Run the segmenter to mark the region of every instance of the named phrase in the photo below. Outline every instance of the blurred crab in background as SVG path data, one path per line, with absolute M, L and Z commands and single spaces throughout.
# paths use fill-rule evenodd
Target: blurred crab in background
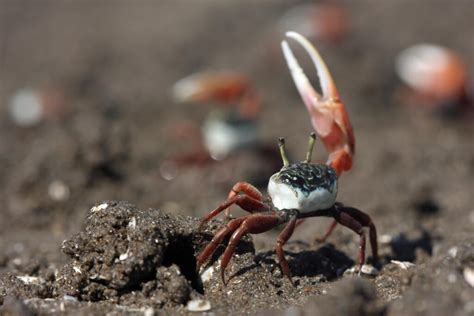
M 277 167 L 277 162 L 274 158 L 275 149 L 259 142 L 258 127 L 258 119 L 261 107 L 261 103 L 253 86 L 245 75 L 234 72 L 224 71 L 196 73 L 176 82 L 172 90 L 174 100 L 179 103 L 189 103 L 210 104 L 214 105 L 202 124 L 191 122 L 180 124 L 173 123 L 176 136 L 190 139 L 194 144 L 195 149 L 190 151 L 173 155 L 161 164 L 161 173 L 164 178 L 169 180 L 173 178 L 179 169 L 191 166 L 201 166 L 216 161 L 228 160 L 242 154 L 251 152 L 269 165 L 272 173 Z M 264 177 L 268 176 L 263 171 Z M 259 178 L 263 172 L 259 172 Z M 171 174 L 169 170 L 175 171 Z
M 448 48 L 437 45 L 424 43 L 412 46 L 400 52 L 396 59 L 395 69 L 399 77 L 406 87 L 400 90 L 398 94 L 403 103 L 410 105 L 422 105 L 440 113 L 441 115 L 450 117 L 462 114 L 468 110 L 472 110 L 473 101 L 468 91 L 468 78 L 467 67 L 461 57 L 454 51 Z
M 209 153 L 210 157 L 216 160 L 223 160 L 228 154 L 237 149 L 248 146 L 254 146 L 257 142 L 257 120 L 260 109 L 260 102 L 249 80 L 244 76 L 236 73 L 220 71 L 222 72 L 212 72 L 198 73 L 182 79 L 175 84 L 173 88 L 173 93 L 174 99 L 178 102 L 192 102 L 203 103 L 216 102 L 227 110 L 220 109 L 212 111 L 202 126 L 202 139 L 204 147 Z
M 229 242 L 220 263 L 222 280 L 225 285 L 225 270 L 232 257 L 237 245 L 244 234 L 259 234 L 270 230 L 282 224 L 287 224 L 277 238 L 276 253 L 282 272 L 292 282 L 289 266 L 283 251 L 284 244 L 290 239 L 296 226 L 305 218 L 322 216 L 334 218 L 333 222 L 321 240 L 325 240 L 332 232 L 338 223 L 349 228 L 360 236 L 359 273 L 365 261 L 365 249 L 366 245 L 365 228 L 368 228 L 373 259 L 378 261 L 377 238 L 376 228 L 369 215 L 355 208 L 348 207 L 336 201 L 339 175 L 351 169 L 355 145 L 355 140 L 352 127 L 344 105 L 340 99 L 339 94 L 328 68 L 317 51 L 306 38 L 295 32 L 289 32 L 285 34 L 301 45 L 309 54 L 315 64 L 321 85 L 322 95 L 315 91 L 299 65 L 286 41 L 282 41 L 282 49 L 296 86 L 309 112 L 312 124 L 317 134 L 330 154 L 326 164 L 311 164 L 311 157 L 316 135 L 311 133 L 306 159 L 301 162 L 290 163 L 286 155 L 284 138 L 280 138 L 279 145 L 283 166 L 280 171 L 270 177 L 268 185 L 268 198 L 249 182 L 237 182 L 231 190 L 226 201 L 210 212 L 202 219 L 200 227 L 223 211 L 229 214 L 229 207 L 235 204 L 251 214 L 230 220 L 224 227 L 217 231 L 210 242 L 197 257 L 197 266 L 198 270 L 223 241 L 225 237 L 230 236 Z

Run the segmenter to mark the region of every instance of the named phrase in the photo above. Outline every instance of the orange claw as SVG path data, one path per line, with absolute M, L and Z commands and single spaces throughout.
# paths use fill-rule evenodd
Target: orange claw
M 332 77 L 326 65 L 318 52 L 310 42 L 303 36 L 295 32 L 287 32 L 286 36 L 293 39 L 301 45 L 307 51 L 315 65 L 321 84 L 322 95 L 315 91 L 307 77 L 304 73 L 286 41 L 282 41 L 282 47 L 284 55 L 296 86 L 307 108 L 310 115 L 312 125 L 318 135 L 329 152 L 328 165 L 332 166 L 336 171 L 338 176 L 344 171 L 350 170 L 352 166 L 352 158 L 355 148 L 355 140 L 352 126 L 344 105 L 340 99 L 339 94 Z
M 225 105 L 231 105 L 236 101 L 239 106 L 239 110 L 242 117 L 248 119 L 255 119 L 259 111 L 259 101 L 251 85 L 245 76 L 235 73 L 234 72 L 209 72 L 197 73 L 182 79 L 175 83 L 173 87 L 173 95 L 176 101 L 181 102 L 200 102 L 215 101 Z

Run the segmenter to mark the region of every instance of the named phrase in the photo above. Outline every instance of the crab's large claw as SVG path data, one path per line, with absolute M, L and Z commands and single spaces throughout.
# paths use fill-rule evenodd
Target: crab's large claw
M 259 101 L 248 79 L 244 76 L 240 74 L 231 72 L 218 71 L 216 72 L 204 72 L 194 74 L 182 79 L 175 83 L 172 89 L 173 98 L 178 102 L 207 102 L 212 101 L 227 105 L 238 104 L 240 112 L 244 118 L 252 119 L 256 117 L 259 111 Z
M 310 42 L 301 35 L 295 32 L 287 32 L 286 35 L 300 44 L 309 54 L 316 67 L 321 86 L 322 94 L 316 92 L 307 78 L 286 41 L 282 41 L 282 47 L 284 55 L 296 86 L 309 112 L 312 125 L 324 144 L 329 153 L 328 164 L 332 166 L 339 176 L 344 171 L 350 170 L 352 166 L 352 157 L 354 153 L 355 145 L 355 140 L 352 127 L 344 105 L 339 98 L 339 94 L 335 85 L 332 77 L 326 65 L 318 52 Z

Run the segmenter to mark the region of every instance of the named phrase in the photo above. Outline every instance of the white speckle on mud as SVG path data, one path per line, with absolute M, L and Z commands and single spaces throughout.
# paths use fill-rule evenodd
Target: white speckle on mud
M 201 278 L 202 282 L 206 282 L 210 281 L 213 275 L 214 271 L 214 267 L 212 266 L 209 267 L 209 268 L 203 271 L 203 273 L 201 273 Z
M 155 312 L 153 308 L 149 307 L 145 309 L 143 313 L 144 315 L 145 316 L 154 316 L 155 314 Z
M 105 210 L 108 206 L 108 204 L 106 203 L 102 203 L 104 204 L 101 204 L 97 206 L 95 206 L 91 208 L 91 212 L 93 212 L 93 213 L 101 210 Z
M 188 301 L 187 306 L 186 304 L 186 309 L 191 312 L 203 312 L 208 311 L 211 309 L 211 305 L 209 301 L 208 300 L 194 299 L 196 300 L 192 300 Z
M 458 247 L 453 247 L 449 249 L 448 252 L 449 256 L 453 257 L 451 258 L 456 258 L 458 251 Z
M 365 264 L 364 264 L 361 269 L 360 272 L 362 274 L 372 276 L 376 276 L 379 272 L 380 271 L 371 265 Z M 344 274 L 355 274 L 359 272 L 358 270 L 358 266 L 353 266 L 353 267 L 346 270 L 345 270 Z
M 228 290 L 230 291 L 227 291 L 227 295 L 231 295 L 233 291 L 232 290 Z
M 364 264 L 361 269 L 361 273 L 366 275 L 375 276 L 379 273 L 379 270 L 372 266 L 373 265 Z
M 463 271 L 463 274 L 464 278 L 469 285 L 474 288 L 474 269 L 470 267 L 465 267 Z
M 75 272 L 79 274 L 82 274 L 82 272 L 80 268 L 76 266 L 74 266 L 72 267 Z
M 123 254 L 122 253 L 119 257 L 119 260 L 122 261 L 127 259 L 129 255 L 128 256 L 128 252 Z
M 41 283 L 45 281 L 43 279 L 39 277 L 29 276 L 18 276 L 16 277 L 24 283 L 27 284 L 36 284 L 36 285 Z
M 133 230 L 136 228 L 136 218 L 134 217 L 133 216 L 130 222 L 129 221 L 128 227 Z
M 401 269 L 406 270 L 411 267 L 414 267 L 415 265 L 414 263 L 406 261 L 391 260 L 391 264 L 392 263 L 396 265 L 401 268 Z
M 381 244 L 390 244 L 392 242 L 393 238 L 391 235 L 386 234 L 379 236 L 379 238 L 378 239 Z
M 75 296 L 65 295 L 64 294 L 63 299 L 64 301 L 75 302 L 79 301 L 78 300 Z

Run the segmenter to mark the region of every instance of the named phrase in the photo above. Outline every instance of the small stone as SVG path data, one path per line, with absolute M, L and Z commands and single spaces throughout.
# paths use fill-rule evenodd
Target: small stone
M 149 307 L 145 309 L 143 314 L 145 315 L 143 316 L 154 316 L 155 314 L 155 312 L 153 308 Z
M 381 244 L 390 244 L 392 242 L 393 238 L 391 235 L 386 234 L 379 236 L 379 238 L 378 239 Z
M 136 228 L 136 219 L 137 218 L 133 217 L 132 218 L 128 225 L 128 228 L 132 229 L 132 230 Z
M 360 273 L 365 275 L 376 276 L 379 272 L 379 270 L 378 270 L 374 267 L 372 265 L 364 264 L 360 270 Z M 353 267 L 348 269 L 344 271 L 344 275 L 355 274 L 359 272 L 358 267 L 354 266 Z
M 209 268 L 204 271 L 201 275 L 201 278 L 202 282 L 206 282 L 210 281 L 213 275 L 214 271 L 214 267 L 212 266 L 209 267 Z
M 465 267 L 463 271 L 463 275 L 466 281 L 470 286 L 474 288 L 474 269 L 470 267 Z
M 28 88 L 24 88 L 17 91 L 11 98 L 9 102 L 9 112 L 10 116 L 15 123 L 20 126 L 26 127 L 34 125 L 38 123 L 43 119 L 44 111 L 41 96 L 36 90 Z
M 45 281 L 43 279 L 39 277 L 29 276 L 17 276 L 17 278 L 26 284 L 35 284 L 37 285 Z
M 411 267 L 414 267 L 415 265 L 414 263 L 406 261 L 403 261 L 391 260 L 391 264 L 392 263 L 396 265 L 401 268 L 401 269 L 406 270 Z
M 91 212 L 93 212 L 93 213 L 98 211 L 106 209 L 108 206 L 108 204 L 106 203 L 102 203 L 104 204 L 101 204 L 97 206 L 95 206 L 91 208 Z
M 69 188 L 63 181 L 59 180 L 54 180 L 49 184 L 48 189 L 48 193 L 51 199 L 55 201 L 64 201 L 68 199 L 70 195 L 70 190 Z
M 458 251 L 458 247 L 453 247 L 448 250 L 448 255 L 452 257 L 452 258 L 456 258 Z
M 207 300 L 206 300 L 197 299 L 188 301 L 186 306 L 187 310 L 191 312 L 203 312 L 208 311 L 211 309 L 211 305 L 209 301 Z
M 365 264 L 362 267 L 360 272 L 363 274 L 372 276 L 376 276 L 379 272 L 380 271 L 371 265 Z
M 78 300 L 75 296 L 68 295 L 64 295 L 63 298 L 64 301 L 75 302 L 79 301 Z

